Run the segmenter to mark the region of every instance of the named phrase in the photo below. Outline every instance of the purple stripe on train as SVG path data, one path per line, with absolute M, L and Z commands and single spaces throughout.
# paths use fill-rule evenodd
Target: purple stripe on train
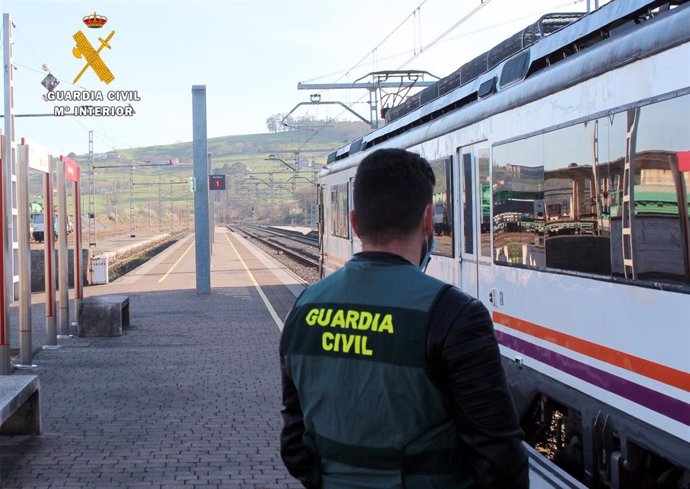
M 596 386 L 618 395 L 666 416 L 686 425 L 690 425 L 690 405 L 682 401 L 591 366 L 508 334 L 497 330 L 495 332 L 498 342 L 503 345 Z

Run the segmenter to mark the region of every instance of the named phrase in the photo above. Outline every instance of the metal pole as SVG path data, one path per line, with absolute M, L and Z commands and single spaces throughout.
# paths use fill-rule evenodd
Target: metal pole
M 95 201 L 96 190 L 95 177 L 94 158 L 93 135 L 93 131 L 89 131 L 89 156 L 90 166 L 89 179 L 90 189 L 88 207 L 88 212 L 89 248 L 95 248 L 96 244 L 96 234 Z
M 57 176 L 58 192 L 58 259 L 58 277 L 59 299 L 59 336 L 64 338 L 69 337 L 69 288 L 68 279 L 69 275 L 68 264 L 67 231 L 67 199 L 66 194 L 65 161 L 58 160 Z
M 130 192 L 130 237 L 134 238 L 136 234 L 135 232 L 134 213 L 134 201 L 135 197 L 134 190 L 134 184 L 133 180 L 134 166 L 130 167 L 130 176 L 129 180 Z
M 30 237 L 29 222 L 29 190 L 28 179 L 29 157 L 28 147 L 24 144 L 20 147 L 17 168 L 18 228 L 19 234 L 18 238 L 19 250 L 19 325 L 20 347 L 20 363 L 17 368 L 35 368 L 32 362 L 32 332 L 31 309 Z
M 74 317 L 78 319 L 79 310 L 80 304 L 83 298 L 83 285 L 82 262 L 82 235 L 81 212 L 80 182 L 74 182 L 74 200 L 75 216 L 74 231 L 75 235 L 74 240 L 73 266 L 74 276 Z
M 162 205 L 162 193 L 161 178 L 159 175 L 158 180 L 158 223 L 159 233 L 162 233 L 163 226 L 162 215 L 163 208 Z
M 214 234 L 215 207 L 214 203 L 215 197 L 215 193 L 208 192 L 209 200 L 209 252 L 212 256 L 213 253 Z M 213 173 L 212 172 L 211 153 L 207 153 L 207 172 L 209 175 Z M 208 186 L 208 183 L 205 184 Z
M 55 226 L 53 204 L 53 191 L 52 178 L 55 166 L 54 159 L 49 157 L 50 167 L 50 172 L 44 175 L 44 267 L 45 281 L 46 337 L 46 347 L 57 347 L 56 301 L 55 252 Z
M 202 85 L 196 85 L 192 87 L 193 137 L 194 174 L 197 184 L 194 196 L 195 210 L 195 245 L 196 277 L 196 290 L 198 294 L 207 294 L 211 292 L 210 281 L 210 254 L 208 192 L 207 124 L 206 115 L 206 87 Z
M 170 188 L 169 193 L 169 212 L 170 216 L 169 225 L 169 233 L 172 234 L 173 232 L 173 227 L 174 223 L 173 216 L 173 188 L 172 183 L 173 185 L 173 179 L 168 182 L 170 183 L 169 188 Z
M 9 311 L 12 280 L 12 251 L 11 247 L 12 217 L 11 184 L 14 144 L 13 72 L 12 53 L 12 23 L 9 14 L 3 14 L 4 87 L 4 143 L 2 149 L 2 166 L 0 178 L 0 217 L 1 225 L 0 236 L 2 244 L 2 256 L 0 260 L 0 312 L 0 374 L 9 374 L 12 370 L 10 358 L 10 316 Z

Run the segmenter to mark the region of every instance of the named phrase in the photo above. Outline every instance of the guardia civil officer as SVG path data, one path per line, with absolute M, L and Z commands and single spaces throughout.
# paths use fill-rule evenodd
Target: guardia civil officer
M 397 149 L 381 149 L 364 158 L 357 170 L 354 187 L 354 210 L 350 215 L 352 227 L 361 240 L 363 252 L 356 254 L 342 269 L 304 290 L 286 320 L 280 346 L 283 392 L 281 455 L 287 469 L 308 488 L 414 488 L 528 487 L 528 466 L 517 416 L 508 391 L 490 316 L 483 304 L 451 286 L 422 273 L 433 248 L 434 207 L 431 200 L 436 177 L 427 161 L 416 154 Z

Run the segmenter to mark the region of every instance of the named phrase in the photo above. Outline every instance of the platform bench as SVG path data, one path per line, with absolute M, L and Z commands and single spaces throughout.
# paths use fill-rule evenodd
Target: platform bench
M 129 325 L 129 297 L 125 295 L 106 295 L 104 296 L 96 296 L 85 298 L 80 304 L 78 318 L 78 336 L 83 337 L 106 336 L 121 336 L 123 327 Z
M 2 375 L 0 379 L 0 435 L 39 435 L 41 430 L 40 402 L 39 391 L 39 378 L 34 375 Z

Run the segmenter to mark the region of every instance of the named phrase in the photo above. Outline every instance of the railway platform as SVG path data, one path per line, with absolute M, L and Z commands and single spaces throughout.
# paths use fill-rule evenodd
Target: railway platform
M 16 373 L 38 374 L 41 385 L 42 435 L 0 437 L 0 485 L 3 489 L 74 488 L 211 488 L 289 489 L 302 487 L 287 472 L 279 458 L 280 398 L 278 343 L 283 320 L 303 286 L 300 280 L 235 232 L 216 227 L 211 264 L 211 295 L 196 295 L 195 287 L 194 236 L 188 235 L 140 267 L 110 284 L 85 287 L 85 297 L 112 294 L 130 296 L 130 324 L 120 337 L 78 337 L 76 322 L 71 326 L 72 337 L 59 339 L 60 348 L 39 351 L 34 358 L 37 368 Z M 532 460 L 530 474 L 533 488 L 581 487 L 568 477 Z M 34 344 L 39 345 L 40 331 L 44 329 L 41 294 L 34 294 L 33 318 Z
M 59 350 L 43 350 L 33 358 L 38 367 L 30 372 L 40 377 L 43 433 L 35 437 L 0 437 L 0 484 L 4 489 L 62 487 L 85 488 L 161 487 L 296 488 L 301 486 L 286 473 L 278 454 L 280 394 L 278 347 L 280 317 L 284 317 L 300 289 L 299 281 L 250 249 L 246 242 L 217 227 L 211 265 L 213 293 L 197 296 L 195 288 L 193 235 L 184 238 L 135 271 L 110 284 L 85 288 L 85 295 L 126 294 L 130 296 L 131 324 L 120 338 L 61 338 Z

